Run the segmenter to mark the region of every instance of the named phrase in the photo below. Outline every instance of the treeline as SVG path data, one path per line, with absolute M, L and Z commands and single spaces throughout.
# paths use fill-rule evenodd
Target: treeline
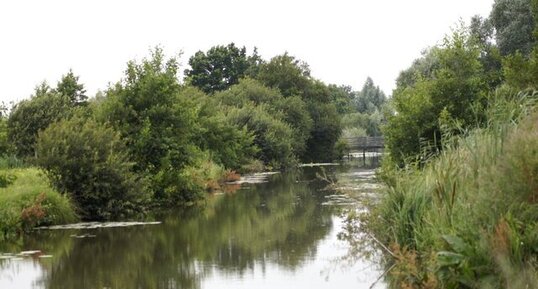
M 255 49 L 249 56 L 244 48 L 231 44 L 224 46 L 216 46 L 205 52 L 200 51 L 190 58 L 182 80 L 178 57 L 165 57 L 161 48 L 154 48 L 148 58 L 128 63 L 123 78 L 92 98 L 88 97 L 84 86 L 71 70 L 53 88 L 45 82 L 38 86 L 31 97 L 14 105 L 9 114 L 4 113 L 1 121 L 0 152 L 8 164 L 20 161 L 43 168 L 55 189 L 69 196 L 83 219 L 103 219 L 120 218 L 156 204 L 172 206 L 190 204 L 203 199 L 205 193 L 219 188 L 221 182 L 240 173 L 265 169 L 284 170 L 293 167 L 300 162 L 331 161 L 342 155 L 342 146 L 335 146 L 342 132 L 341 116 L 352 111 L 348 107 L 359 99 L 348 87 L 326 84 L 312 77 L 307 64 L 285 53 L 267 61 L 261 58 Z M 355 106 L 362 113 L 376 111 L 380 100 L 357 102 Z M 373 88 L 373 82 L 369 79 L 366 85 Z
M 538 220 L 537 194 L 538 174 L 538 124 L 537 120 L 538 56 L 538 0 L 496 0 L 487 19 L 473 17 L 468 25 L 461 24 L 439 45 L 430 48 L 407 69 L 400 74 L 387 110 L 387 122 L 383 128 L 388 154 L 378 175 L 387 185 L 387 189 L 373 208 L 363 229 L 369 231 L 384 254 L 390 288 L 537 288 L 538 280 L 537 236 Z

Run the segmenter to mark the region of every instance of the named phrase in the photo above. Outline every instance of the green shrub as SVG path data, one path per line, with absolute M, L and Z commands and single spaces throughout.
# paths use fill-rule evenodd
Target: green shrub
M 35 226 L 61 224 L 76 221 L 77 217 L 69 199 L 51 188 L 46 179 L 36 168 L 26 168 L 24 169 L 1 170 L 0 173 L 6 175 L 11 175 L 15 177 L 13 184 L 6 188 L 0 188 L 0 231 L 4 237 L 26 230 L 28 230 Z
M 129 160 L 125 146 L 118 133 L 108 126 L 100 124 L 93 120 L 76 117 L 69 120 L 61 121 L 52 125 L 40 134 L 36 148 L 37 156 L 36 163 L 45 169 L 54 187 L 64 194 L 68 194 L 78 208 L 81 216 L 85 219 L 105 219 L 118 218 L 138 211 L 150 196 L 142 179 L 132 171 L 133 164 Z

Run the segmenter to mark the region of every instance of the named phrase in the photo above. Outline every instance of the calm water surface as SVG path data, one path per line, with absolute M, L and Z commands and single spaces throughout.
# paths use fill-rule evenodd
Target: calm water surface
M 304 168 L 295 173 L 277 174 L 270 177 L 267 183 L 255 184 L 242 184 L 237 191 L 211 197 L 204 208 L 192 209 L 154 216 L 162 224 L 116 228 L 106 228 L 79 230 L 38 230 L 16 244 L 0 244 L 0 250 L 3 254 L 0 260 L 0 289 L 51 288 L 81 289 L 126 288 L 272 288 L 355 288 L 369 288 L 381 273 L 378 266 L 365 260 L 344 267 L 339 260 L 346 255 L 348 248 L 346 243 L 336 237 L 343 227 L 342 206 L 337 199 L 331 198 L 334 192 L 322 189 L 323 185 L 316 177 L 316 173 L 323 173 L 319 167 Z M 368 169 L 351 166 L 324 167 L 328 177 L 348 179 L 348 185 L 365 181 L 350 176 L 368 175 Z M 23 257 L 10 257 L 6 254 L 16 254 L 29 250 L 40 250 L 41 253 Z M 383 288 L 384 284 L 379 284 L 374 288 Z

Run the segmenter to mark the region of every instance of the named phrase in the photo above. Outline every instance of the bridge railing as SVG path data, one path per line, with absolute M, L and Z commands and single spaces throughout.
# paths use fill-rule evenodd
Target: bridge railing
M 347 142 L 349 150 L 354 150 L 375 149 L 380 149 L 384 148 L 384 138 L 382 137 L 356 137 L 354 138 L 345 138 L 343 139 Z

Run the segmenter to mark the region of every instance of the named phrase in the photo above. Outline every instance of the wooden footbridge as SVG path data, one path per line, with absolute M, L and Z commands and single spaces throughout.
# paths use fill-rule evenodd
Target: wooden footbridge
M 384 137 L 356 137 L 354 138 L 344 138 L 347 144 L 348 152 L 348 158 L 352 158 L 353 154 L 362 153 L 363 161 L 366 157 L 366 153 L 379 153 L 383 151 L 384 147 Z

